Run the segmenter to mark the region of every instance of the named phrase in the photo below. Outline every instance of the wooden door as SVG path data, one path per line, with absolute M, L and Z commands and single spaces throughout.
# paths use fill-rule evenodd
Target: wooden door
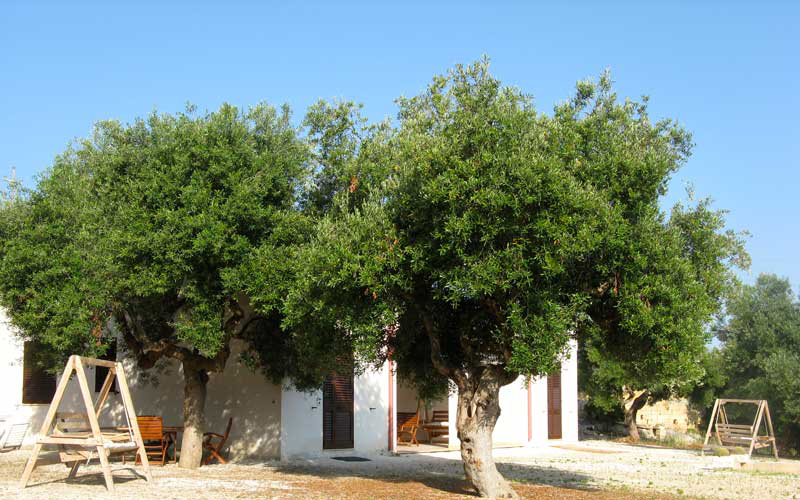
M 333 374 L 325 378 L 323 390 L 323 449 L 346 449 L 354 447 L 354 395 L 353 373 L 351 369 L 343 374 Z
M 562 416 L 561 393 L 561 375 L 559 371 L 547 377 L 547 391 L 548 413 L 548 439 L 562 439 Z

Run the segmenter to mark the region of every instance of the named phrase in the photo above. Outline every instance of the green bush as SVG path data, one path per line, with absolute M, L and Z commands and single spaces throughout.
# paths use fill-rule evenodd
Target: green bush
M 715 449 L 714 450 L 714 455 L 718 457 L 722 457 L 731 455 L 728 449 L 723 447 L 719 447 Z
M 735 447 L 730 451 L 735 455 L 742 455 L 747 454 L 747 452 L 744 448 L 740 447 Z

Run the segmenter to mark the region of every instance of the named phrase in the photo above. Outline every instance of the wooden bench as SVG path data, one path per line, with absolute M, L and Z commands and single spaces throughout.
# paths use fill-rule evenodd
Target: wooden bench
M 424 424 L 423 427 L 427 434 L 431 443 L 436 439 L 449 438 L 449 415 L 447 410 L 434 410 L 432 418 L 429 422 Z
M 755 441 L 753 437 L 754 431 L 752 426 L 747 425 L 718 423 L 716 426 L 717 435 L 722 445 L 735 446 L 750 446 L 753 442 L 753 447 L 757 449 L 770 446 L 772 442 L 772 438 L 765 436 L 756 436 Z
M 397 419 L 398 428 L 397 433 L 397 444 L 410 444 L 419 445 L 416 435 L 419 427 L 419 413 L 397 412 Z M 410 438 L 405 441 L 401 438 L 403 434 L 407 434 Z

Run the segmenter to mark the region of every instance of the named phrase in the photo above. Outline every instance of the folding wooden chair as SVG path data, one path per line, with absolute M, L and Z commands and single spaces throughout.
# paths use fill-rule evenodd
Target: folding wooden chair
M 137 416 L 137 421 L 148 459 L 152 459 L 154 463 L 159 461 L 163 467 L 166 461 L 167 451 L 172 441 L 169 435 L 165 435 L 163 428 L 163 419 L 159 416 Z
M 419 412 L 413 413 L 399 413 L 397 415 L 398 424 L 397 439 L 397 444 L 410 444 L 419 445 L 416 435 L 419 427 Z M 404 441 L 401 436 L 406 433 L 409 436 L 408 440 Z
M 220 452 L 227 440 L 232 426 L 233 417 L 230 417 L 224 435 L 211 432 L 204 433 L 203 438 L 203 449 L 209 453 L 203 462 L 203 465 L 208 465 L 212 459 L 216 459 L 222 464 L 227 464 L 226 460 L 221 457 Z

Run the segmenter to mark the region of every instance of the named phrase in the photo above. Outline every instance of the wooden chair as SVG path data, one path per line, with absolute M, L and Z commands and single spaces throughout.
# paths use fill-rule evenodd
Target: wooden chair
M 433 442 L 434 439 L 445 438 L 449 438 L 449 416 L 447 410 L 433 410 L 433 416 L 430 422 L 424 424 L 423 428 L 429 436 L 429 442 Z
M 154 462 L 159 461 L 162 466 L 166 463 L 167 450 L 172 443 L 173 444 L 170 436 L 164 433 L 163 428 L 163 419 L 159 416 L 137 416 L 138 425 L 148 459 Z
M 214 458 L 224 465 L 228 462 L 219 454 L 222 448 L 228 439 L 232 424 L 233 418 L 230 417 L 224 435 L 211 432 L 204 433 L 203 438 L 203 449 L 209 453 L 203 462 L 203 465 L 208 465 Z
M 397 415 L 398 428 L 397 435 L 397 444 L 410 444 L 419 445 L 416 435 L 419 427 L 419 412 L 413 413 L 408 413 L 398 412 Z M 407 434 L 410 438 L 405 441 L 401 438 L 403 434 Z

